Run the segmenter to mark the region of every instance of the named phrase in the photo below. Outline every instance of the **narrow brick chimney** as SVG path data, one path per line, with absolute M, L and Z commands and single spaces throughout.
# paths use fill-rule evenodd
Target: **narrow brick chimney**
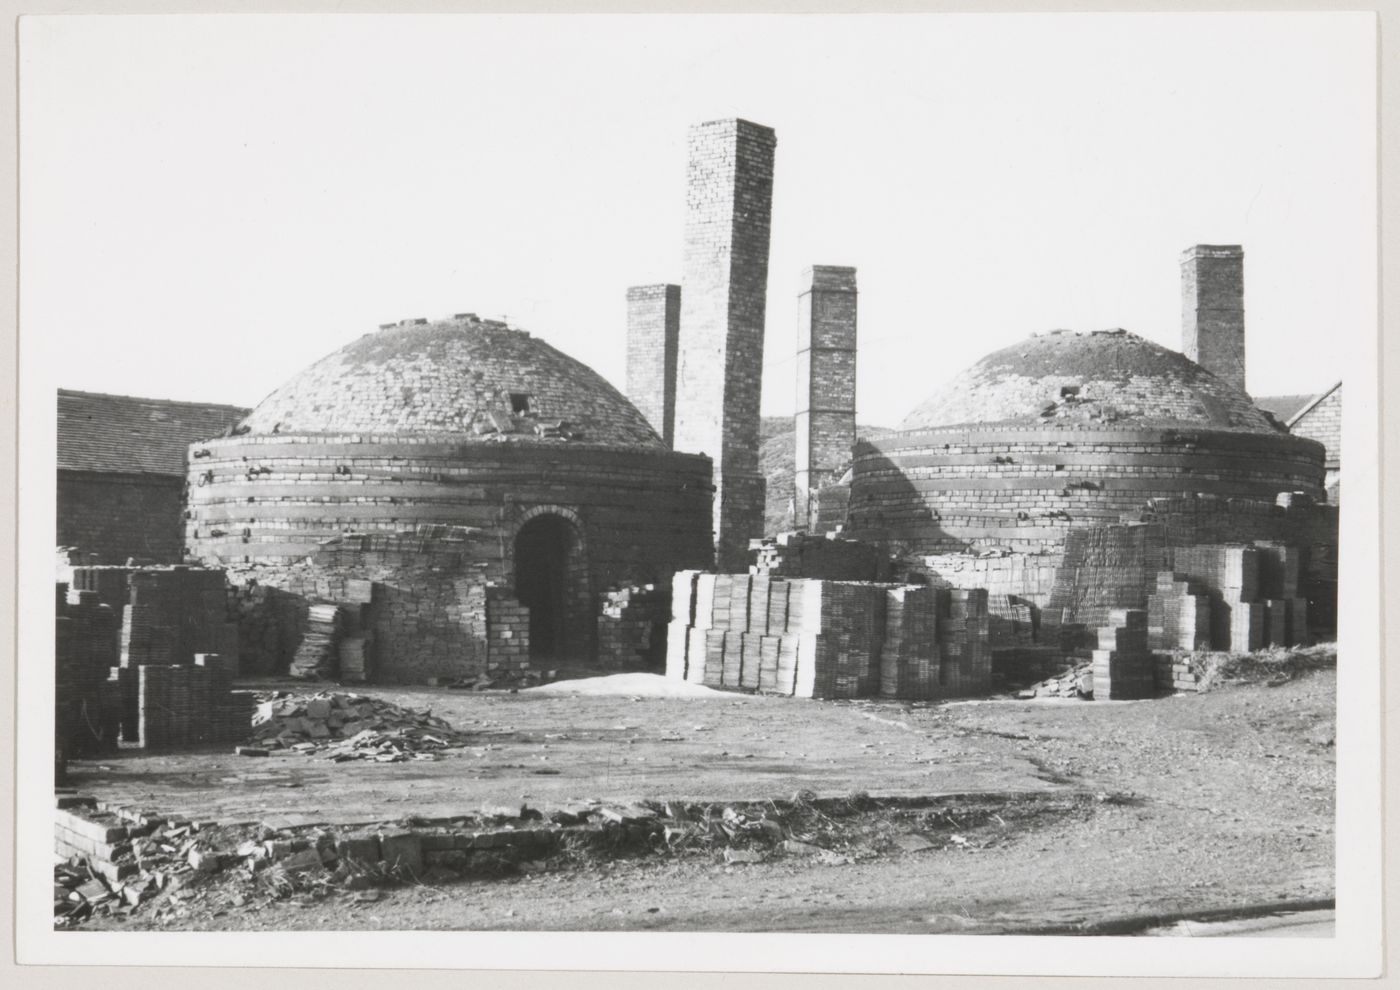
M 1242 391 L 1246 391 L 1246 375 L 1243 292 L 1243 251 L 1240 245 L 1197 245 L 1186 250 L 1181 257 L 1182 281 L 1182 352 L 1217 377 L 1234 385 Z
M 814 265 L 803 272 L 799 302 L 799 329 L 797 351 L 797 409 L 795 419 L 795 481 L 794 526 L 803 532 L 811 528 L 816 514 L 816 491 L 836 481 L 849 463 L 856 432 L 857 288 L 855 268 Z
M 678 340 L 680 321 L 681 286 L 669 284 L 630 287 L 627 291 L 627 351 L 626 390 L 628 397 L 648 420 L 669 449 L 674 443 L 675 397 Z

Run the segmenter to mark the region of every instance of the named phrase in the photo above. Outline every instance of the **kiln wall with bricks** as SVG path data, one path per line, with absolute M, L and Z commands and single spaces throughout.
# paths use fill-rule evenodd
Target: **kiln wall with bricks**
M 1160 521 L 1166 547 L 1233 540 L 1280 539 L 1315 545 L 1322 572 L 1336 545 L 1335 510 L 1316 504 L 1324 500 L 1322 445 L 1281 431 L 1240 392 L 1177 353 L 1121 331 L 1084 334 L 1060 332 L 1037 336 L 989 356 L 957 377 L 909 415 L 898 434 L 856 445 L 846 534 L 879 545 L 949 583 L 1023 596 L 1039 606 L 1060 606 L 1055 593 L 1094 597 L 1104 593 L 1107 570 L 1066 589 L 1062 569 L 1065 553 L 1083 533 L 1140 521 Z M 1158 565 L 1144 559 L 1133 562 L 1140 578 L 1124 599 L 1101 604 L 1142 609 Z
M 710 461 L 702 455 L 670 452 L 639 410 L 595 372 L 521 330 L 464 314 L 440 322 L 408 321 L 367 334 L 304 371 L 264 400 L 243 422 L 244 433 L 196 446 L 190 466 L 187 544 L 197 560 L 226 569 L 234 586 L 247 591 L 243 623 L 263 630 L 249 638 L 273 650 L 273 656 L 244 656 L 248 663 L 283 671 L 293 662 L 312 605 L 364 610 L 355 627 L 361 653 L 368 649 L 374 680 L 403 682 L 594 663 L 597 611 L 608 588 L 669 581 L 676 569 L 708 566 L 712 559 Z M 251 588 L 274 588 L 286 595 L 273 610 L 305 612 L 293 621 L 262 608 Z

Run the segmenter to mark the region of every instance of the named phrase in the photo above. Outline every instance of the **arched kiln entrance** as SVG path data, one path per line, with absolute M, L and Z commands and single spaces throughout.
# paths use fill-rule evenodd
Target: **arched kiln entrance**
M 524 522 L 515 536 L 513 551 L 515 596 L 529 611 L 529 638 L 531 660 L 543 663 L 587 662 L 591 660 L 592 643 L 586 627 L 589 614 L 586 566 L 580 532 L 568 518 L 554 513 L 543 513 Z

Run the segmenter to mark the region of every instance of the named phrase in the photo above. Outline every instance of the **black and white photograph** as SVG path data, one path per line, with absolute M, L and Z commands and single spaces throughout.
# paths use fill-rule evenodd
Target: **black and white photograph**
M 1377 34 L 1373 13 L 1188 13 L 136 15 L 23 17 L 19 33 L 19 960 L 40 963 L 915 973 L 1312 976 L 1374 975 L 1381 959 Z

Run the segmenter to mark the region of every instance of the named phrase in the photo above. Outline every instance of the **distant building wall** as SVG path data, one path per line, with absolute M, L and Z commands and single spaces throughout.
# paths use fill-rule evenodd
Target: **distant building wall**
M 183 538 L 181 517 L 184 480 L 178 476 L 127 474 L 59 470 L 57 476 L 57 546 L 76 548 L 88 563 L 121 564 L 132 558 L 151 563 L 178 563 L 182 558 Z
M 1342 389 L 1340 383 L 1319 400 L 1299 413 L 1290 423 L 1289 430 L 1293 435 L 1315 440 L 1323 444 L 1326 449 L 1326 485 L 1329 501 L 1339 502 L 1342 407 Z

